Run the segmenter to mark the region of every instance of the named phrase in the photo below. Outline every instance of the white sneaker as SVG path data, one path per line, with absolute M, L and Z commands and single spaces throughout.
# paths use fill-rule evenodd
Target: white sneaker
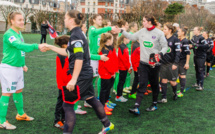
M 117 98 L 119 99 L 115 98 L 116 101 L 123 102 L 127 102 L 128 99 L 127 99 L 122 96 L 121 97 Z
M 116 96 L 117 93 L 115 89 L 113 89 L 113 92 Z
M 12 130 L 16 129 L 16 126 L 15 126 L 11 124 L 7 121 L 2 124 L 0 124 L 0 128 L 8 130 Z
M 80 105 L 78 105 L 78 109 L 81 109 L 83 107 Z
M 80 109 L 76 109 L 78 110 L 75 110 L 75 114 L 81 114 L 79 115 L 87 114 L 87 111 L 84 111 Z
M 124 87 L 123 92 L 128 93 L 132 92 L 128 89 L 126 88 L 125 88 Z
M 87 107 L 92 108 L 91 104 L 90 106 L 85 100 L 84 103 L 84 107 Z
M 157 102 L 159 103 L 167 103 L 167 99 L 163 98 L 162 99 Z

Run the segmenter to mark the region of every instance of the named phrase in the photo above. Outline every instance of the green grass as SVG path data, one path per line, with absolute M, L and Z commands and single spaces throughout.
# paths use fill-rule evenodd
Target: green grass
M 151 104 L 152 98 L 151 94 L 148 96 L 144 96 L 140 109 L 141 111 L 141 116 L 135 116 L 129 113 L 128 109 L 133 106 L 135 100 L 130 100 L 126 103 L 117 103 L 117 107 L 113 110 L 113 115 L 108 118 L 115 124 L 115 128 L 112 134 L 141 134 L 145 133 L 156 134 L 160 133 L 163 134 L 171 134 L 175 133 L 182 134 L 210 134 L 215 133 L 214 107 L 215 97 L 215 75 L 214 71 L 211 70 L 210 77 L 206 78 L 204 86 L 205 90 L 202 92 L 197 92 L 194 88 L 190 88 L 185 94 L 183 98 L 179 98 L 176 102 L 172 100 L 172 90 L 169 84 L 168 87 L 168 104 L 158 104 L 158 110 L 154 112 L 146 112 L 145 109 Z M 26 54 L 26 64 L 30 70 L 25 75 L 25 87 L 23 92 L 24 98 L 24 109 L 26 113 L 35 118 L 35 121 L 29 122 L 16 121 L 15 118 L 17 111 L 11 97 L 8 110 L 7 119 L 11 123 L 17 126 L 17 129 L 13 131 L 0 130 L 0 134 L 59 134 L 63 132 L 53 127 L 55 105 L 57 100 L 58 91 L 55 77 L 55 60 L 56 54 L 50 51 L 46 53 L 42 53 L 38 51 L 36 51 Z M 77 122 L 74 130 L 74 134 L 95 134 L 101 131 L 102 125 L 96 116 L 93 110 L 88 108 L 82 108 L 89 113 L 85 115 L 77 115 Z M 195 76 L 192 57 L 187 77 L 187 87 L 190 87 L 195 81 Z M 40 35 L 36 34 L 23 34 L 26 43 L 39 43 L 40 39 Z M 0 60 L 2 57 L 2 34 L 0 34 Z M 48 43 L 53 44 L 53 41 L 47 35 Z M 111 91 L 111 99 L 114 103 L 114 96 Z M 83 100 L 79 103 L 83 106 Z

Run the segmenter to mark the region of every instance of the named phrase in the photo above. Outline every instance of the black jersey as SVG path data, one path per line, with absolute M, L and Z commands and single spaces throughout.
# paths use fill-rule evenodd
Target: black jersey
M 209 45 L 209 49 L 207 51 L 207 55 L 212 55 L 212 51 L 214 44 L 213 45 L 213 40 L 211 38 L 207 38 L 209 39 L 206 39 L 207 44 Z
M 193 49 L 194 53 L 194 56 L 198 58 L 206 58 L 206 53 L 209 47 L 208 43 L 206 41 L 202 35 L 198 35 L 200 36 L 193 36 L 193 37 L 189 42 L 189 43 L 194 45 L 193 46 L 191 49 Z
M 176 37 L 174 35 L 172 36 L 168 39 L 167 38 L 168 46 L 168 50 L 166 54 L 162 57 L 161 63 L 164 64 L 172 63 L 177 65 L 179 63 L 180 57 L 180 40 Z
M 185 38 L 182 40 L 181 41 L 181 49 L 180 60 L 186 60 L 186 56 L 189 55 L 190 55 L 189 42 L 189 40 Z
M 83 80 L 91 78 L 93 78 L 93 71 L 91 66 L 90 65 L 90 59 L 89 48 L 87 40 L 83 34 L 80 27 L 76 27 L 71 30 L 71 34 L 70 39 L 68 43 L 67 51 L 69 60 L 69 73 L 71 73 L 72 75 L 74 68 L 75 60 L 83 60 L 83 63 L 81 71 L 79 75 L 78 81 L 79 80 Z

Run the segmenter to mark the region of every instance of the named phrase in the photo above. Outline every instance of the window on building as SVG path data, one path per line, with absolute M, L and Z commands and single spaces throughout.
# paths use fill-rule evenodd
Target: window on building
M 90 2 L 88 2 L 88 5 L 90 5 Z
M 20 0 L 21 3 L 23 3 L 23 0 Z
M 95 13 L 95 8 L 93 8 L 93 13 Z
M 121 9 L 122 7 L 122 2 L 121 4 Z
M 28 4 L 26 4 L 26 8 L 28 8 Z
M 117 13 L 117 9 L 115 9 L 115 13 Z
M 110 1 L 109 6 L 111 6 L 111 2 Z
M 32 8 L 33 10 L 34 6 L 32 3 Z
M 32 3 L 35 3 L 35 0 L 32 0 Z
M 117 4 L 115 4 L 115 7 L 117 7 Z
M 108 6 L 108 3 L 106 1 L 105 6 Z
M 93 2 L 94 7 L 95 6 L 95 2 Z
M 88 8 L 88 14 L 90 12 L 90 8 Z
M 105 8 L 105 12 L 107 12 L 107 8 Z

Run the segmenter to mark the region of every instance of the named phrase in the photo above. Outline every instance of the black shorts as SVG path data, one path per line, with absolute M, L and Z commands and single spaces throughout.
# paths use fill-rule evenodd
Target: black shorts
M 92 84 L 93 78 L 89 79 L 83 80 L 78 80 L 77 83 L 78 87 L 79 85 L 80 91 L 81 100 L 86 100 L 87 98 L 95 96 L 94 89 Z
M 163 64 L 161 65 L 160 74 L 161 79 L 168 79 L 170 81 L 176 81 L 178 76 L 178 68 L 174 70 L 172 70 L 172 65 L 174 64 L 171 63 L 169 64 Z
M 186 60 L 183 60 L 179 62 L 178 69 L 178 73 L 181 75 L 186 75 L 187 71 L 188 70 L 184 68 L 185 64 L 186 64 Z
M 211 54 L 207 54 L 206 58 L 206 62 L 211 63 L 212 62 L 214 57 L 212 53 Z

